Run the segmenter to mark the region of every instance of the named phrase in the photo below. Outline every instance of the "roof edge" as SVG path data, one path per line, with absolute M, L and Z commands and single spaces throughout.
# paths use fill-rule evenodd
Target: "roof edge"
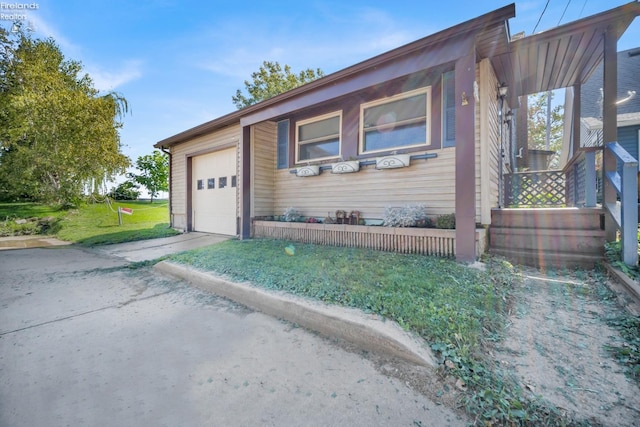
M 240 110 L 235 111 L 184 131 L 162 140 L 154 144 L 154 148 L 168 148 L 183 142 L 194 137 L 200 136 L 235 123 L 242 117 L 286 100 L 331 84 L 337 81 L 361 72 L 367 69 L 395 59 L 456 35 L 478 31 L 490 25 L 506 22 L 508 28 L 508 19 L 515 17 L 515 2 L 511 4 L 453 26 L 373 57 L 273 97 Z

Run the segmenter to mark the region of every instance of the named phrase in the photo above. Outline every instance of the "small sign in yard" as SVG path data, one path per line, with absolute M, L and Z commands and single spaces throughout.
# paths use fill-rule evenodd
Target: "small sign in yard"
M 118 224 L 121 225 L 122 225 L 122 214 L 131 215 L 133 214 L 133 209 L 129 208 L 118 207 Z

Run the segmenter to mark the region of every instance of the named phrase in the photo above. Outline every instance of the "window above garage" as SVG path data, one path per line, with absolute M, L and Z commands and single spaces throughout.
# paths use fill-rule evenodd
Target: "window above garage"
M 429 110 L 431 91 L 431 86 L 403 93 L 391 97 L 362 104 L 360 110 L 360 153 L 372 153 L 397 149 L 424 146 L 429 145 L 430 122 L 429 115 Z
M 301 121 L 296 124 L 296 163 L 336 158 L 340 158 L 341 138 L 341 131 L 342 113 L 338 111 L 310 119 Z

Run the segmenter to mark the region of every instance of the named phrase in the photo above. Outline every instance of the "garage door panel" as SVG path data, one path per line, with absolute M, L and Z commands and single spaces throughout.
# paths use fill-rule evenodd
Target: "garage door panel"
M 236 149 L 234 148 L 194 157 L 192 161 L 193 192 L 192 200 L 193 230 L 198 231 L 231 235 L 235 235 L 237 227 L 237 189 L 235 185 L 237 161 Z

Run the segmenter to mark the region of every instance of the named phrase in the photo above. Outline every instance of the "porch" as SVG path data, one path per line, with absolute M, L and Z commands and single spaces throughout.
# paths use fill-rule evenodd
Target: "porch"
M 604 245 L 618 230 L 622 241 L 623 261 L 629 265 L 638 265 L 638 250 L 637 231 L 638 219 L 637 178 L 638 162 L 616 142 L 611 142 L 602 147 L 581 148 L 562 170 L 550 170 L 504 174 L 504 208 L 492 209 L 492 220 L 489 236 L 490 253 L 503 256 L 516 263 L 543 268 L 581 267 L 592 268 L 604 258 Z M 616 160 L 610 170 L 602 176 L 602 166 L 596 167 L 597 153 L 603 154 L 599 158 L 610 156 Z M 604 186 L 609 186 L 617 196 L 613 202 L 602 203 Z

